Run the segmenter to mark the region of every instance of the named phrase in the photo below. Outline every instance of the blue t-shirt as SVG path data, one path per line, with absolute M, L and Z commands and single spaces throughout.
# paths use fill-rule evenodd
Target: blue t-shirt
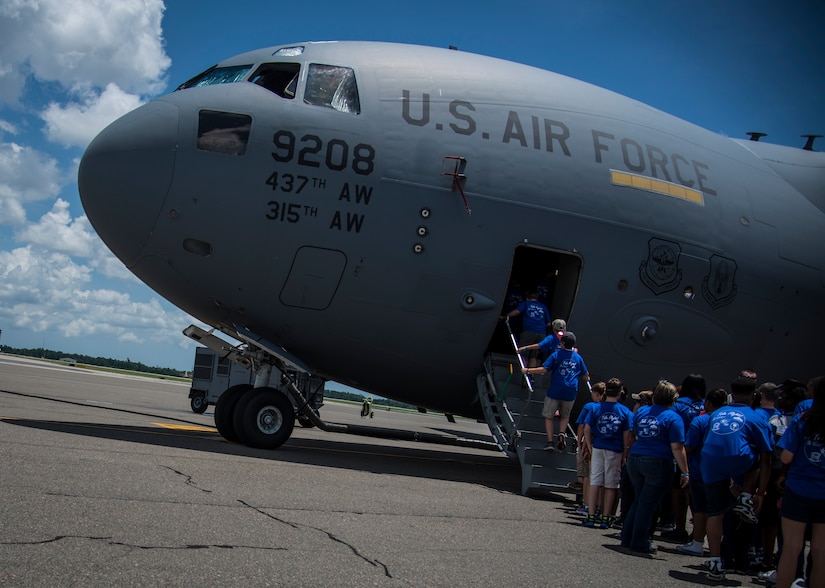
M 548 357 L 542 367 L 552 374 L 550 385 L 547 392 L 547 396 L 553 399 L 563 401 L 575 401 L 578 391 L 579 378 L 588 372 L 582 357 L 576 351 L 560 348 Z
M 740 404 L 730 404 L 712 412 L 708 431 L 701 452 L 701 474 L 705 483 L 712 483 L 743 474 L 756 464 L 759 453 L 772 451 L 772 434 L 766 419 L 748 406 Z
M 517 308 L 522 317 L 522 325 L 523 331 L 545 334 L 547 331 L 547 324 L 551 322 L 550 313 L 545 305 L 535 300 L 528 300 L 521 303 Z
M 795 408 L 793 415 L 796 416 L 807 410 L 811 408 L 813 404 L 813 399 L 809 398 L 799 402 Z
M 682 418 L 674 411 L 667 407 L 661 405 L 641 406 L 634 415 L 632 429 L 636 439 L 630 451 L 630 455 L 647 456 L 666 458 L 673 458 L 671 443 L 684 443 L 684 424 Z
M 811 438 L 806 438 L 804 434 L 805 421 L 798 416 L 793 419 L 778 443 L 779 447 L 792 452 L 794 456 L 789 468 L 786 481 L 786 487 L 800 496 L 814 500 L 825 500 L 825 441 L 818 436 Z
M 539 350 L 545 354 L 551 354 L 560 348 L 560 342 L 559 338 L 555 333 L 551 333 L 539 343 Z
M 688 398 L 678 398 L 672 408 L 676 412 L 683 418 L 684 427 L 686 432 L 693 419 L 696 418 L 702 412 L 702 408 L 697 408 L 696 403 Z
M 687 454 L 688 465 L 691 478 L 691 483 L 698 482 L 702 482 L 701 470 L 700 466 L 701 462 L 701 451 L 706 433 L 708 429 L 711 415 L 709 414 L 702 414 L 693 419 L 685 434 L 685 446 L 693 448 L 695 450 Z
M 580 413 L 577 419 L 576 424 L 581 424 L 583 425 L 588 422 L 588 419 L 591 412 L 597 408 L 598 408 L 599 404 L 598 402 L 590 402 L 585 404 Z
M 589 412 L 586 424 L 590 425 L 594 448 L 603 449 L 621 453 L 624 448 L 624 432 L 629 430 L 633 419 L 633 413 L 624 405 L 618 402 L 603 401 L 597 404 L 593 410 Z

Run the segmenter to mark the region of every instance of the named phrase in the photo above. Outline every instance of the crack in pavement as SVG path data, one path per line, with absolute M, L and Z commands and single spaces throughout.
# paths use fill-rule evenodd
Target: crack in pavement
M 205 493 L 211 493 L 212 491 L 200 487 L 194 483 L 192 477 L 177 470 L 171 467 L 167 466 L 160 466 L 171 471 L 185 478 L 185 484 L 197 489 Z
M 174 546 L 146 545 L 135 544 L 112 540 L 112 536 L 59 535 L 52 538 L 35 541 L 6 541 L 0 542 L 0 545 L 25 546 L 28 545 L 43 545 L 57 542 L 69 539 L 81 539 L 93 541 L 103 541 L 112 546 L 119 546 L 143 550 L 180 550 L 203 549 L 244 549 L 274 551 L 287 551 L 285 547 L 219 544 L 190 544 Z
M 311 529 L 327 535 L 331 540 L 345 546 L 350 549 L 355 556 L 375 567 L 383 569 L 385 577 L 394 578 L 386 564 L 376 559 L 371 559 L 362 554 L 355 546 L 338 537 L 332 533 L 323 529 L 309 525 L 303 524 L 298 524 L 287 521 L 262 510 L 244 501 L 239 499 L 239 503 L 271 519 L 296 529 L 303 528 Z

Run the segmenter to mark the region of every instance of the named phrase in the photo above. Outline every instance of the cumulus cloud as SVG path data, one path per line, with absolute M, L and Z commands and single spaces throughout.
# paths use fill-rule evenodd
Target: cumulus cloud
M 17 239 L 57 252 L 65 253 L 72 256 L 89 257 L 93 254 L 93 248 L 100 245 L 100 241 L 94 233 L 85 216 L 72 220 L 69 210 L 69 203 L 62 199 L 58 198 L 51 211 L 42 216 L 38 222 L 29 225 L 17 232 Z
M 112 83 L 130 93 L 151 93 L 159 91 L 164 84 L 163 76 L 171 63 L 163 48 L 161 21 L 165 7 L 162 0 L 5 0 L 0 6 L 0 101 L 13 104 L 19 100 L 29 75 L 42 82 L 56 82 L 66 88 L 74 87 L 79 80 L 101 88 Z
M 59 171 L 57 161 L 50 157 L 30 147 L 21 146 L 16 143 L 0 143 L 0 224 L 16 225 L 25 222 L 25 212 L 21 203 L 46 199 L 56 197 L 66 182 L 65 176 Z
M 66 145 L 84 147 L 107 125 L 124 114 L 140 106 L 142 102 L 139 96 L 124 92 L 115 83 L 110 83 L 100 94 L 87 90 L 78 91 L 81 96 L 81 103 L 73 102 L 63 106 L 52 101 L 41 115 L 46 124 L 46 133 L 49 140 Z
M 144 302 L 134 301 L 129 294 L 108 289 L 89 289 L 91 268 L 75 263 L 66 254 L 38 249 L 30 245 L 9 251 L 0 251 L 0 318 L 5 323 L 38 332 L 56 330 L 66 337 L 108 336 L 122 342 L 149 343 L 180 343 L 180 332 L 191 320 L 185 313 L 175 310 L 167 311 L 156 297 Z

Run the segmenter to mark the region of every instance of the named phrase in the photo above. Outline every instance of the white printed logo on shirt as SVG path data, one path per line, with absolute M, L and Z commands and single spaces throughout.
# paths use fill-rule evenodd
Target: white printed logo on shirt
M 720 409 L 713 413 L 711 425 L 711 432 L 720 435 L 729 435 L 737 432 L 745 426 L 745 417 L 743 413 L 733 409 Z
M 656 437 L 659 433 L 660 424 L 658 420 L 655 416 L 644 416 L 639 420 L 636 428 L 638 437 Z

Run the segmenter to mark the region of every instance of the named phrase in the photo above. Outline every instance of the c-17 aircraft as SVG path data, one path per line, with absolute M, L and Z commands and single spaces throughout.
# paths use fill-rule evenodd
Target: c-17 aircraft
M 553 318 L 566 318 L 594 379 L 621 378 L 630 389 L 652 388 L 661 377 L 677 381 L 689 373 L 701 373 L 711 386 L 726 386 L 742 368 L 755 369 L 761 379 L 805 378 L 822 371 L 821 337 L 825 326 L 825 154 L 812 150 L 723 137 L 616 93 L 537 68 L 455 50 L 376 42 L 307 42 L 261 49 L 227 59 L 109 125 L 87 148 L 79 170 L 79 192 L 89 220 L 108 247 L 141 280 L 185 312 L 246 345 L 231 352 L 257 369 L 256 384 L 228 389 L 214 409 L 220 434 L 259 447 L 277 447 L 289 438 L 296 415 L 314 419 L 299 387 L 270 377 L 272 367 L 294 369 L 413 405 L 486 420 L 503 451 L 517 452 L 520 441 L 513 393 L 528 394 L 506 375 L 514 364 L 512 340 L 500 320 L 509 293 L 542 287 Z

